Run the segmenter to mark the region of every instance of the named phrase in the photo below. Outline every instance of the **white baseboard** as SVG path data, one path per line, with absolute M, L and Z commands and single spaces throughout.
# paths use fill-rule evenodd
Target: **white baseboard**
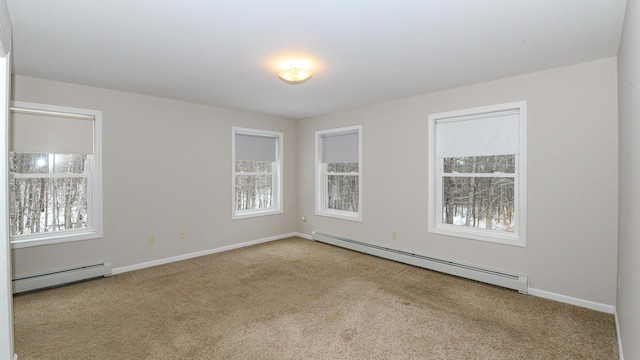
M 312 240 L 312 236 L 307 234 L 301 233 L 294 233 L 297 235 L 294 235 L 308 240 Z
M 615 308 L 614 306 L 595 302 L 554 293 L 537 289 L 529 288 L 528 291 L 529 295 L 531 295 L 556 301 L 578 306 L 606 313 L 614 314 Z
M 614 316 L 615 320 L 617 337 L 618 341 L 619 350 L 620 360 L 624 360 L 623 350 L 621 334 L 620 330 L 619 317 L 618 319 L 617 309 L 614 309 Z
M 170 263 L 212 254 L 231 250 L 258 244 L 278 240 L 296 236 L 301 236 L 297 233 L 289 233 L 260 239 L 221 247 L 172 257 L 152 261 L 133 265 L 116 268 L 112 268 L 112 275 L 114 275 L 146 268 Z

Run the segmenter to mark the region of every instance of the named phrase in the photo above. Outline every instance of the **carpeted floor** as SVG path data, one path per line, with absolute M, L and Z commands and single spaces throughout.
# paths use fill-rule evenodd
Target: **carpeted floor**
M 378 258 L 307 240 L 291 238 L 49 290 L 14 297 L 15 345 L 20 360 L 47 359 L 443 359 L 619 359 L 613 315 L 547 300 Z

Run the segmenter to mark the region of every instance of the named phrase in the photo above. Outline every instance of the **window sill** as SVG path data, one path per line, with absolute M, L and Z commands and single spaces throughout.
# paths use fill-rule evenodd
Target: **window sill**
M 232 216 L 232 220 L 235 220 L 247 218 L 258 217 L 278 214 L 282 214 L 284 210 L 280 209 L 269 209 L 267 210 L 258 210 L 247 212 L 234 213 Z
M 519 247 L 526 247 L 526 242 L 524 238 L 518 235 L 505 233 L 503 234 L 490 230 L 461 228 L 458 226 L 445 226 L 441 225 L 433 228 L 429 228 L 429 233 L 437 234 L 455 237 L 488 242 Z
M 317 210 L 315 215 L 335 218 L 352 221 L 362 222 L 362 218 L 361 213 L 357 213 L 345 211 L 336 211 L 338 210 L 331 211 L 327 210 L 323 211 L 321 210 Z
M 42 234 L 32 235 L 26 235 L 16 236 L 11 238 L 11 248 L 14 249 L 26 248 L 40 246 L 88 240 L 92 240 L 102 238 L 102 234 L 94 230 L 87 230 L 83 231 L 78 231 L 60 232 L 54 235 L 53 234 L 44 236 Z

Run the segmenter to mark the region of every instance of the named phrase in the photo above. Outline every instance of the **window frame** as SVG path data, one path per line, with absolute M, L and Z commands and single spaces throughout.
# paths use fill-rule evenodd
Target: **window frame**
M 514 102 L 440 113 L 430 114 L 428 118 L 428 141 L 429 145 L 428 168 L 429 175 L 428 228 L 429 233 L 451 236 L 462 238 L 523 247 L 527 247 L 526 238 L 527 166 L 527 101 Z M 514 177 L 514 201 L 515 221 L 513 233 L 503 231 L 470 227 L 443 223 L 443 178 L 451 175 L 444 175 L 443 158 L 438 157 L 437 130 L 437 122 L 448 119 L 469 118 L 501 112 L 509 111 L 516 110 L 519 115 L 519 153 L 515 155 L 515 166 L 514 173 L 496 174 L 475 173 L 474 177 Z M 464 177 L 470 174 L 456 174 Z
M 329 217 L 359 222 L 363 221 L 362 209 L 363 199 L 362 176 L 362 125 L 351 126 L 315 131 L 315 189 L 316 215 Z M 358 173 L 339 173 L 335 172 L 327 173 L 327 164 L 322 162 L 323 146 L 322 138 L 328 134 L 353 133 L 358 133 Z M 327 178 L 331 175 L 344 175 L 351 176 L 358 176 L 358 212 L 330 209 L 327 206 L 328 197 L 327 196 Z
M 103 238 L 102 178 L 102 111 L 62 106 L 16 101 L 12 101 L 10 111 L 19 110 L 36 113 L 67 116 L 84 118 L 93 117 L 93 138 L 94 154 L 87 159 L 90 171 L 87 177 L 87 189 L 90 194 L 87 198 L 87 228 L 79 229 L 62 230 L 51 232 L 17 235 L 11 236 L 11 248 L 14 249 L 87 240 Z M 16 176 L 9 172 L 9 178 L 52 178 L 75 177 L 84 177 L 84 174 L 24 174 Z
M 231 188 L 232 202 L 231 200 L 232 216 L 232 220 L 279 214 L 283 213 L 283 162 L 284 134 L 281 132 L 233 126 L 231 134 L 232 151 L 231 164 L 231 180 L 232 184 Z M 261 175 L 264 173 L 236 173 L 236 134 L 243 134 L 247 135 L 274 138 L 276 139 L 276 160 L 272 167 L 272 206 L 269 208 L 244 210 L 236 210 L 236 177 L 239 175 Z

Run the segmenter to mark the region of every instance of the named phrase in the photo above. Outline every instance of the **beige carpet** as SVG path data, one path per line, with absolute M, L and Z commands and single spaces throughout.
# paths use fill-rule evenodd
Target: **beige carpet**
M 287 239 L 59 288 L 18 296 L 14 298 L 16 350 L 20 360 L 40 359 L 418 359 L 618 359 L 617 341 L 613 316 L 450 276 L 298 238 Z

